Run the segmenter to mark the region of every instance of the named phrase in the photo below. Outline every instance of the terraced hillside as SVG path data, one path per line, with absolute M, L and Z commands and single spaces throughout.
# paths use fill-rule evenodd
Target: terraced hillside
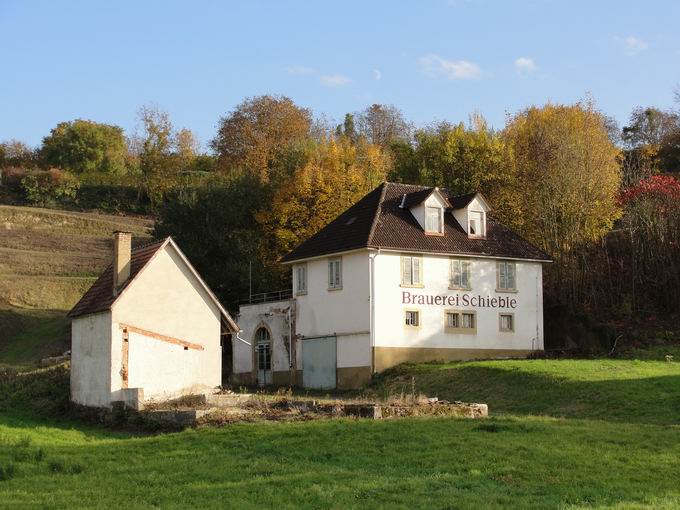
M 68 324 L 65 314 L 93 282 L 98 274 L 111 262 L 112 233 L 115 229 L 132 231 L 135 244 L 149 242 L 152 223 L 150 219 L 0 205 L 0 364 L 26 365 L 41 357 L 64 349 L 68 343 Z

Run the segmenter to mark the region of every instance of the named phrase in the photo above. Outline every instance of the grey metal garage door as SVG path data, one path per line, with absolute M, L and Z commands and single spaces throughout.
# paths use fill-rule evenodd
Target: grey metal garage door
M 321 389 L 331 389 L 336 387 L 336 368 L 337 364 L 336 355 L 336 336 L 328 336 L 303 339 L 302 344 L 303 372 L 303 386 L 306 388 Z

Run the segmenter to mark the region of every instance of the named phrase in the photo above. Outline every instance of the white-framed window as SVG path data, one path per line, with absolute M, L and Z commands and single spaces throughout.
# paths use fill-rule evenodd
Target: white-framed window
M 296 284 L 296 294 L 305 294 L 307 291 L 307 268 L 306 264 L 302 264 L 304 265 L 299 265 L 295 267 Z
M 476 312 L 468 310 L 445 310 L 445 331 L 453 333 L 476 333 Z
M 484 213 L 480 211 L 469 211 L 468 215 L 469 227 L 468 232 L 471 237 L 485 237 L 486 233 L 485 224 Z
M 516 263 L 511 261 L 497 261 L 497 291 L 516 291 Z
M 499 313 L 499 330 L 502 332 L 514 332 L 514 314 L 510 313 Z
M 443 209 L 440 207 L 435 207 L 427 206 L 425 209 L 426 216 L 425 219 L 425 227 L 426 232 L 431 233 L 443 233 Z
M 418 286 L 422 285 L 423 279 L 422 271 L 423 261 L 421 256 L 402 255 L 401 260 L 401 284 L 408 286 Z
M 460 259 L 452 258 L 450 261 L 450 278 L 449 287 L 453 289 L 463 289 L 467 290 L 471 289 L 470 265 L 470 261 L 466 259 Z
M 342 289 L 342 258 L 336 258 L 334 259 L 330 259 L 328 263 L 328 289 L 333 290 Z
M 405 326 L 410 327 L 420 327 L 420 316 L 418 310 L 405 310 L 405 314 L 404 318 L 405 322 Z

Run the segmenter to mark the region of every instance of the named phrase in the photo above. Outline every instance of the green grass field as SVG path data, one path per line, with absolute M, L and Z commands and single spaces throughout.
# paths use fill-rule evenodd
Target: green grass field
M 0 411 L 0 479 L 0 507 L 17 508 L 549 508 L 680 508 L 680 362 L 624 360 L 548 360 L 492 361 L 403 367 L 384 377 L 377 386 L 378 393 L 407 391 L 413 376 L 418 390 L 445 398 L 487 402 L 493 417 L 483 420 L 416 418 L 385 421 L 338 420 L 284 423 L 253 423 L 159 435 L 135 437 L 74 423 L 39 419 L 16 406 Z M 663 349 L 648 356 L 663 359 Z

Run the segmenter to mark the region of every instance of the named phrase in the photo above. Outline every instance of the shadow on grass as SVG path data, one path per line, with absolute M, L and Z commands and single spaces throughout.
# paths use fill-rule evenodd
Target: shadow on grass
M 70 348 L 70 322 L 66 316 L 66 312 L 61 310 L 22 309 L 5 307 L 0 309 L 0 363 L 17 367 L 28 367 L 34 365 L 42 358 L 59 354 Z
M 643 377 L 596 380 L 579 380 L 523 370 L 509 364 L 503 368 L 503 362 L 497 362 L 499 366 L 494 367 L 463 363 L 443 366 L 425 365 L 398 368 L 381 382 L 384 391 L 398 392 L 400 387 L 408 389 L 411 377 L 415 377 L 416 390 L 441 399 L 487 403 L 491 414 L 540 415 L 562 418 L 594 419 L 607 421 L 664 425 L 680 425 L 680 365 L 676 374 Z

